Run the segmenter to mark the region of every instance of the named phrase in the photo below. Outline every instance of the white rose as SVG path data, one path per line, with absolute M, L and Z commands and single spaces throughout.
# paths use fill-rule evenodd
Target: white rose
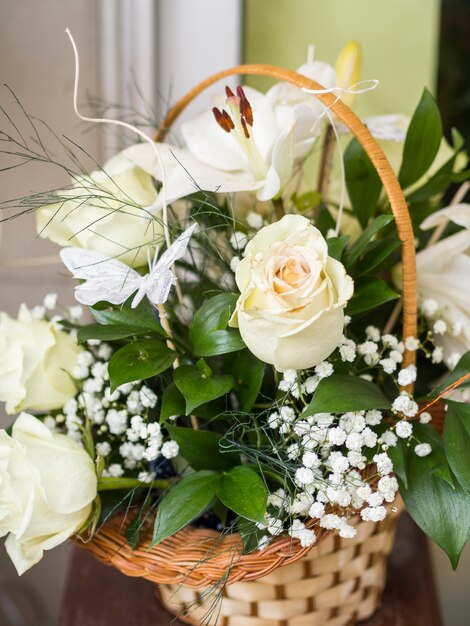
M 247 346 L 260 360 L 274 365 L 278 371 L 313 367 L 327 358 L 340 343 L 344 324 L 344 308 L 353 293 L 353 281 L 346 273 L 342 264 L 328 256 L 327 244 L 319 230 L 310 224 L 309 220 L 299 215 L 286 215 L 279 221 L 260 230 L 245 248 L 245 257 L 236 268 L 236 281 L 241 293 L 230 325 L 239 327 L 241 335 Z
M 81 446 L 71 438 L 64 435 L 54 434 L 36 418 L 23 412 L 16 420 L 10 437 L 4 430 L 0 431 L 0 537 L 7 536 L 5 547 L 20 575 L 42 559 L 43 551 L 56 547 L 84 525 L 91 512 L 91 505 L 97 493 L 97 480 L 93 462 Z
M 445 362 L 451 368 L 455 366 L 453 355 L 461 356 L 470 349 L 470 204 L 460 204 L 437 211 L 421 223 L 422 230 L 434 228 L 451 221 L 464 229 L 417 253 L 417 270 L 418 292 L 421 304 L 427 300 L 434 300 L 438 305 L 436 314 L 430 318 L 438 318 L 444 321 L 447 328 L 445 334 L 435 336 L 436 343 L 443 348 Z
M 152 216 L 145 209 L 152 205 L 157 195 L 151 177 L 125 157 L 119 154 L 107 161 L 102 170 L 93 171 L 89 176 L 72 180 L 72 188 L 60 191 L 61 202 L 43 206 L 36 211 L 37 230 L 40 236 L 48 239 L 62 246 L 80 247 L 100 252 L 134 266 L 144 265 L 147 261 L 147 245 L 160 240 L 162 232 L 161 220 Z
M 51 322 L 35 319 L 25 305 L 21 305 L 17 321 L 4 313 L 0 313 L 0 401 L 6 402 L 6 411 L 10 414 L 26 409 L 47 411 L 61 407 L 76 394 L 77 389 L 71 377 L 71 373 L 76 365 L 78 353 L 82 350 L 68 334 L 55 328 Z

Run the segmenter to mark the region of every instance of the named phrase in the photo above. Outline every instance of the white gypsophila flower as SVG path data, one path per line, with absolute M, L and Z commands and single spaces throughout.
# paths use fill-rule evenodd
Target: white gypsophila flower
M 53 433 L 56 429 L 56 420 L 51 416 L 46 416 L 43 420 L 44 425 Z
M 258 542 L 256 549 L 261 551 L 267 547 L 269 545 L 270 541 L 270 537 L 268 535 L 265 535 L 261 536 Z
M 396 413 L 401 413 L 407 417 L 413 417 L 418 413 L 419 408 L 416 402 L 407 394 L 403 393 L 394 400 L 392 404 L 392 411 Z
M 411 336 L 406 338 L 405 342 L 405 346 L 407 350 L 411 351 L 415 351 L 419 349 L 420 343 L 419 339 Z
M 82 380 L 87 379 L 90 373 L 88 367 L 78 365 L 73 368 L 72 373 L 73 378 L 77 380 Z
M 99 456 L 103 457 L 107 457 L 110 454 L 111 450 L 111 446 L 109 442 L 108 441 L 104 441 L 96 444 L 96 452 Z
M 421 413 L 420 414 L 419 419 L 420 423 L 424 424 L 428 424 L 432 419 L 432 417 L 431 413 L 425 411 Z
M 363 437 L 361 433 L 352 432 L 348 435 L 345 442 L 345 445 L 348 450 L 360 450 L 363 445 Z
M 302 458 L 302 462 L 305 467 L 310 468 L 316 468 L 320 466 L 321 462 L 321 461 L 316 453 L 309 451 L 308 451 L 303 454 Z
M 379 342 L 381 337 L 381 335 L 380 331 L 377 327 L 370 325 L 366 327 L 365 331 L 367 339 L 368 339 L 375 342 Z
M 398 340 L 396 336 L 389 334 L 384 334 L 382 337 L 382 342 L 384 346 L 384 347 L 393 349 L 397 347 L 398 343 Z
M 372 382 L 373 378 L 371 374 L 369 374 L 363 373 L 365 374 L 361 374 L 360 377 L 361 378 L 370 382 Z M 377 358 L 374 360 L 377 361 L 378 356 L 377 354 Z M 370 357 L 366 357 L 367 360 Z
M 84 367 L 88 368 L 92 366 L 95 361 L 95 359 L 93 355 L 90 351 L 84 350 L 77 355 L 77 364 Z
M 386 511 L 385 507 L 381 506 L 375 507 L 366 507 L 361 510 L 360 514 L 363 520 L 366 521 L 378 522 L 383 520 L 386 516 L 387 511 Z
M 403 357 L 402 353 L 398 350 L 396 349 L 394 349 L 389 352 L 389 358 L 397 362 L 397 363 L 401 363 L 403 361 Z
M 326 461 L 326 464 L 330 466 L 333 472 L 339 474 L 346 472 L 349 467 L 349 461 L 341 452 L 337 451 L 331 452 Z
M 348 461 L 352 467 L 357 467 L 362 470 L 365 466 L 366 457 L 363 456 L 362 453 L 356 450 L 352 450 L 348 452 L 347 457 Z
M 367 503 L 372 507 L 376 507 L 382 505 L 384 498 L 382 494 L 378 492 L 372 492 L 367 499 Z
M 84 382 L 83 386 L 83 390 L 87 393 L 94 394 L 94 393 L 98 393 L 102 390 L 104 382 L 102 379 L 96 378 L 89 378 Z
M 268 523 L 267 529 L 270 535 L 275 536 L 283 532 L 283 523 L 281 519 L 277 519 L 271 516 L 266 516 Z
M 105 343 L 101 343 L 97 350 L 98 357 L 107 362 L 111 358 L 112 352 L 112 348 L 109 344 Z
M 153 408 L 156 406 L 158 399 L 157 395 L 147 386 L 143 386 L 139 392 L 139 398 L 141 403 L 143 407 L 148 408 Z
M 311 518 L 315 518 L 320 519 L 325 513 L 325 506 L 323 503 L 319 502 L 314 502 L 310 508 L 309 511 L 309 515 Z
M 321 379 L 317 376 L 311 376 L 306 379 L 302 386 L 302 389 L 304 393 L 309 394 L 313 394 L 317 387 Z
M 246 220 L 248 225 L 252 228 L 258 230 L 263 226 L 263 216 L 260 214 L 254 211 L 250 211 L 247 215 L 247 216 Z
M 281 419 L 285 422 L 290 423 L 294 421 L 296 417 L 296 414 L 293 408 L 289 406 L 283 405 L 280 410 L 280 415 Z
M 107 363 L 105 363 L 97 361 L 92 365 L 91 369 L 91 373 L 95 378 L 103 380 L 109 380 L 108 369 Z
M 400 371 L 398 375 L 398 384 L 401 386 L 406 386 L 411 384 L 415 382 L 417 377 L 417 369 L 415 365 L 411 364 L 405 368 Z
M 300 447 L 298 443 L 293 443 L 286 449 L 287 457 L 291 460 L 293 460 L 298 459 L 301 453 Z
M 357 534 L 357 529 L 354 527 L 346 523 L 344 523 L 339 529 L 339 536 L 346 539 L 350 539 L 354 538 Z
M 338 427 L 333 427 L 328 432 L 328 439 L 331 444 L 336 445 L 341 445 L 345 442 L 347 437 L 347 433 L 342 429 Z
M 382 420 L 382 415 L 381 411 L 376 409 L 371 409 L 373 410 L 368 410 L 365 414 L 365 420 L 367 425 L 370 426 L 374 426 L 380 424 Z
M 278 412 L 274 412 L 269 415 L 267 419 L 268 426 L 272 429 L 276 429 L 280 427 L 281 421 L 280 416 Z
M 308 422 L 316 425 L 322 428 L 330 426 L 334 421 L 334 416 L 329 413 L 317 413 L 314 415 L 308 417 Z
M 249 240 L 247 235 L 240 231 L 235 231 L 230 237 L 230 243 L 232 247 L 236 250 L 241 251 L 245 248 Z
M 68 308 L 68 314 L 72 322 L 77 322 L 82 318 L 83 314 L 83 307 L 80 305 L 75 305 Z
M 437 314 L 439 310 L 439 304 L 434 298 L 428 298 L 423 300 L 420 307 L 421 311 L 425 317 L 431 318 Z
M 433 325 L 432 329 L 434 333 L 438 335 L 442 335 L 446 333 L 447 329 L 447 325 L 445 321 L 441 319 L 438 319 Z
M 63 409 L 63 411 L 65 415 L 76 415 L 78 408 L 78 403 L 76 399 L 77 398 L 71 398 L 64 404 Z
M 108 426 L 111 433 L 115 435 L 121 435 L 126 431 L 127 427 L 127 423 L 128 415 L 126 411 L 122 410 L 111 409 L 107 412 L 105 420 Z
M 46 310 L 44 306 L 36 305 L 30 310 L 30 314 L 33 319 L 37 321 L 39 321 L 44 320 L 45 316 Z
M 340 356 L 343 362 L 353 362 L 356 357 L 356 345 L 354 341 L 349 339 L 344 338 L 339 348 Z
M 378 482 L 377 486 L 378 490 L 384 497 L 387 502 L 393 502 L 399 487 L 397 479 L 393 476 L 383 476 Z
M 381 439 L 382 443 L 387 446 L 390 447 L 394 447 L 396 446 L 398 441 L 397 437 L 393 431 L 389 430 L 387 430 L 382 434 Z
M 375 355 L 378 351 L 378 347 L 376 343 L 372 341 L 367 341 L 357 345 L 357 350 L 359 354 L 363 356 L 368 355 Z
M 309 468 L 305 467 L 301 467 L 296 470 L 295 476 L 296 482 L 300 485 L 306 485 L 312 483 L 314 479 L 313 471 Z
M 52 292 L 47 294 L 44 298 L 43 303 L 44 307 L 48 310 L 52 310 L 56 308 L 58 296 L 57 293 Z
M 386 453 L 382 452 L 383 453 L 376 454 L 373 458 L 374 463 L 376 463 L 378 472 L 381 475 L 385 475 L 390 474 L 393 470 L 393 464 L 390 458 Z
M 124 472 L 122 465 L 115 463 L 110 465 L 105 469 L 103 471 L 103 476 L 107 477 L 111 477 L 118 478 L 122 476 L 123 476 Z
M 306 515 L 308 512 L 313 501 L 313 499 L 311 495 L 305 491 L 297 494 L 296 495 L 293 501 L 291 501 L 289 508 L 291 514 L 296 515 Z
M 316 536 L 313 530 L 307 529 L 304 523 L 297 519 L 295 519 L 292 524 L 288 531 L 288 533 L 292 538 L 299 539 L 302 547 L 308 547 L 314 544 L 316 540 Z
M 371 495 L 372 491 L 372 490 L 369 484 L 365 482 L 362 482 L 362 483 L 356 490 L 357 495 L 364 501 L 366 501 L 369 496 Z
M 431 356 L 431 360 L 433 364 L 438 364 L 442 362 L 443 361 L 444 353 L 443 349 L 441 346 L 437 346 L 433 351 Z
M 392 374 L 397 368 L 397 362 L 394 360 L 390 358 L 384 358 L 386 359 L 381 359 L 379 362 L 386 374 Z
M 138 474 L 137 478 L 139 482 L 146 484 L 152 483 L 155 477 L 155 474 L 151 472 L 146 471 L 142 471 Z
M 416 455 L 420 457 L 424 457 L 429 455 L 432 451 L 431 445 L 427 443 L 423 443 L 416 445 L 414 449 Z
M 359 433 L 365 428 L 366 424 L 364 412 L 359 411 L 357 412 L 350 412 L 346 413 L 340 418 L 339 422 L 339 426 L 348 433 L 354 432 Z
M 368 427 L 367 427 L 362 431 L 361 435 L 363 439 L 364 445 L 369 448 L 372 448 L 376 446 L 378 438 L 377 434 Z
M 338 515 L 334 514 L 327 514 L 322 516 L 319 523 L 320 527 L 330 530 L 338 530 L 342 525 L 342 520 Z
M 366 364 L 370 366 L 374 366 L 378 364 L 380 359 L 380 355 L 377 353 L 373 354 L 367 354 L 363 357 Z M 367 374 L 363 374 L 362 377 L 369 376 L 371 376 Z
M 133 414 L 137 414 L 143 410 L 143 406 L 141 402 L 139 391 L 134 390 L 129 393 L 126 403 L 127 408 L 129 412 Z
M 268 503 L 275 507 L 279 509 L 283 509 L 286 503 L 287 498 L 286 493 L 281 487 L 275 492 L 269 494 L 268 499 Z
M 315 366 L 315 372 L 317 376 L 321 379 L 326 378 L 332 375 L 334 370 L 332 364 L 326 361 L 324 361 Z
M 232 272 L 235 272 L 236 269 L 241 260 L 242 259 L 238 256 L 234 256 L 230 261 L 230 268 Z
M 312 426 L 309 422 L 305 420 L 300 420 L 302 421 L 297 422 L 294 427 L 294 432 L 300 437 L 310 434 L 312 430 Z
M 459 352 L 454 352 L 452 353 L 451 353 L 447 360 L 447 363 L 450 370 L 454 369 L 463 355 Z
M 286 382 L 291 384 L 296 382 L 297 380 L 297 371 L 294 369 L 288 369 L 283 372 L 283 378 Z
M 401 421 L 396 424 L 395 429 L 396 433 L 398 437 L 406 439 L 410 437 L 412 434 L 412 424 L 409 422 L 405 421 Z

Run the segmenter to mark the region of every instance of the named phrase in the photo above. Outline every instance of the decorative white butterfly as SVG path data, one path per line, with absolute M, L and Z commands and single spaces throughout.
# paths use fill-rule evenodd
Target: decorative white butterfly
M 85 283 L 78 285 L 75 289 L 75 296 L 78 302 L 87 305 L 93 305 L 100 301 L 106 301 L 112 304 L 122 304 L 136 291 L 130 307 L 136 308 L 145 295 L 155 305 L 163 304 L 168 298 L 171 287 L 176 281 L 176 277 L 171 269 L 175 261 L 182 258 L 187 248 L 191 235 L 198 224 L 193 224 L 181 234 L 157 260 L 158 249 L 157 248 L 153 262 L 149 264 L 149 273 L 143 276 L 128 266 L 116 259 L 108 257 L 98 252 L 77 248 L 64 248 L 60 253 L 61 258 L 68 270 L 78 279 L 85 279 Z

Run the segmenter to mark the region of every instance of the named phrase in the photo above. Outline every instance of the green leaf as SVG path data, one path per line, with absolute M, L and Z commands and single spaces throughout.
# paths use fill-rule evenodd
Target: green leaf
M 439 110 L 435 101 L 429 91 L 425 87 L 423 94 L 410 122 L 405 141 L 402 160 L 398 178 L 402 188 L 406 188 L 418 180 L 428 169 L 434 160 L 440 146 L 442 135 L 442 125 Z
M 459 360 L 457 364 L 453 370 L 446 376 L 439 386 L 434 389 L 430 395 L 434 397 L 439 395 L 448 387 L 470 372 L 470 351 L 464 354 Z M 470 379 L 461 384 L 465 386 L 470 384 Z
M 357 139 L 353 138 L 348 145 L 344 154 L 344 159 L 346 182 L 348 192 L 354 212 L 363 228 L 366 227 L 370 219 L 375 213 L 382 188 L 382 183 L 376 169 L 361 145 Z
M 437 469 L 446 468 L 448 464 L 444 452 L 442 440 L 431 426 L 419 424 L 414 424 L 414 435 L 422 442 L 429 442 L 432 447 L 432 452 L 429 456 L 422 458 L 417 456 L 413 450 L 409 451 L 407 458 L 407 467 L 408 487 L 404 485 L 399 476 L 400 492 L 405 502 L 408 511 L 420 528 L 438 545 L 447 553 L 454 569 L 456 568 L 462 551 L 470 535 L 470 499 L 463 489 L 457 484 L 454 489 L 445 481 L 438 477 L 435 473 Z
M 98 323 L 85 326 L 79 328 L 77 339 L 78 343 L 83 343 L 91 339 L 95 339 L 103 341 L 111 341 L 121 339 L 146 333 L 148 330 L 140 326 L 131 326 L 122 324 L 104 325 Z
M 317 388 L 311 401 L 302 414 L 302 417 L 307 417 L 314 414 L 323 412 L 336 413 L 374 409 L 385 409 L 390 407 L 390 403 L 379 388 L 373 383 L 356 376 L 334 374 L 326 378 L 321 380 Z
M 354 284 L 354 294 L 347 306 L 346 313 L 353 317 L 375 308 L 385 303 L 399 298 L 400 294 L 391 289 L 386 282 L 381 279 L 368 276 L 357 278 Z
M 366 249 L 364 254 L 355 267 L 354 276 L 357 277 L 363 274 L 368 274 L 383 263 L 387 259 L 397 250 L 401 247 L 401 242 L 396 238 L 390 238 L 392 237 L 378 240 L 371 243 Z
M 223 504 L 236 513 L 247 519 L 257 522 L 265 523 L 265 518 L 268 493 L 265 484 L 256 472 L 249 468 L 244 466 L 238 466 L 224 474 L 217 490 L 217 495 Z
M 408 481 L 406 471 L 407 442 L 402 441 L 404 440 L 399 440 L 396 446 L 390 447 L 387 451 L 388 455 L 392 461 L 394 471 L 397 476 L 402 482 L 405 487 L 409 486 L 408 485 Z
M 155 376 L 169 368 L 172 364 L 176 357 L 176 353 L 171 350 L 165 345 L 159 341 L 154 339 L 146 339 L 130 343 L 117 351 L 111 358 L 108 365 L 108 371 L 111 383 L 111 390 L 113 391 L 122 384 L 139 380 L 143 380 Z
M 200 471 L 192 474 L 182 479 L 168 491 L 159 504 L 151 546 L 155 545 L 187 525 L 202 514 L 209 506 L 214 499 L 218 485 L 221 479 L 221 475 L 210 471 Z
M 206 301 L 196 313 L 189 331 L 189 338 L 195 355 L 205 357 L 220 355 L 244 349 L 245 345 L 237 329 L 227 329 L 228 322 L 234 310 L 238 296 L 235 294 L 221 293 Z
M 361 255 L 369 244 L 374 236 L 381 230 L 393 221 L 394 219 L 393 215 L 387 214 L 378 217 L 373 221 L 349 247 L 346 251 L 344 257 L 344 263 L 346 267 L 350 267 Z
M 299 196 L 296 192 L 293 193 L 291 199 L 297 210 L 302 213 L 317 208 L 321 203 L 321 194 L 315 191 L 311 191 L 306 193 Z
M 172 383 L 167 387 L 165 388 L 162 398 L 162 403 L 159 420 L 161 424 L 171 417 L 176 416 L 185 415 L 185 406 L 186 406 L 184 398 L 174 383 Z
M 242 350 L 236 357 L 231 368 L 231 372 L 234 378 L 234 389 L 240 403 L 240 410 L 244 412 L 249 412 L 252 408 L 260 391 L 265 370 L 266 364 L 255 357 L 252 353 L 247 350 Z
M 448 409 L 444 425 L 444 442 L 446 455 L 451 468 L 462 488 L 470 495 L 470 405 L 452 401 L 448 401 Z
M 182 365 L 174 371 L 174 381 L 177 387 L 184 397 L 186 402 L 186 415 L 191 414 L 193 410 L 201 405 L 224 395 L 232 389 L 234 382 L 233 376 L 222 375 L 224 376 L 215 375 L 210 377 L 205 376 L 196 366 L 188 365 Z
M 327 239 L 328 251 L 329 256 L 341 262 L 341 258 L 350 236 L 345 235 L 338 237 L 332 237 Z
M 258 549 L 260 539 L 265 533 L 265 529 L 260 529 L 257 524 L 257 523 L 242 517 L 239 517 L 237 521 L 237 530 L 241 536 L 243 541 L 243 553 L 246 554 L 250 553 Z
M 171 438 L 177 442 L 179 446 L 179 454 L 183 456 L 193 469 L 198 470 L 226 470 L 231 468 L 235 465 L 240 462 L 239 455 L 233 452 L 224 452 L 220 444 L 222 437 L 216 433 L 207 431 L 168 425 L 167 428 Z
M 166 336 L 165 332 L 158 321 L 153 308 L 145 297 L 134 310 L 130 307 L 130 299 L 124 303 L 120 309 L 108 309 L 100 310 L 93 308 L 89 308 L 96 321 L 103 325 L 120 324 L 137 327 L 158 332 L 161 336 Z

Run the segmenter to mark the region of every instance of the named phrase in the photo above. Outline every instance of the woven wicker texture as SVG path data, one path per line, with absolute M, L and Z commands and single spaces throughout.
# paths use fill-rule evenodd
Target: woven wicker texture
M 215 598 L 214 594 L 177 584 L 159 586 L 160 601 L 182 620 L 190 624 L 217 624 L 223 626 L 345 626 L 370 616 L 378 606 L 385 581 L 386 562 L 392 546 L 397 516 L 391 515 L 378 524 L 361 521 L 358 515 L 352 522 L 358 530 L 355 539 L 342 539 L 335 535 L 330 535 L 318 546 L 311 550 L 295 563 L 277 569 L 267 576 L 251 582 L 236 582 L 223 588 L 223 596 L 211 616 L 210 612 Z

